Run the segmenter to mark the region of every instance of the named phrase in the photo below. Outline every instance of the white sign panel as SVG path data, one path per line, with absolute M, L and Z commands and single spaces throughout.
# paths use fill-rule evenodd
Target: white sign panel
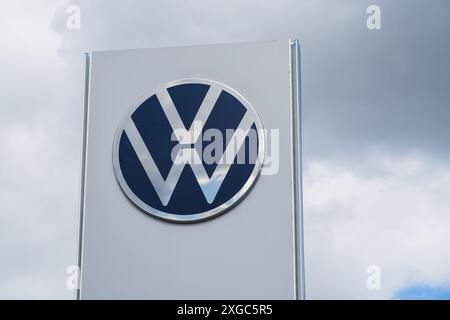
M 295 299 L 303 296 L 301 189 L 299 46 L 296 41 L 267 42 L 170 48 L 93 52 L 87 56 L 83 175 L 80 239 L 81 299 Z

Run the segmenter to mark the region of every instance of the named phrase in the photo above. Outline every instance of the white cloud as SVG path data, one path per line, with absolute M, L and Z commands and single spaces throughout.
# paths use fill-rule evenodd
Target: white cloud
M 392 298 L 394 293 L 405 286 L 417 283 L 426 283 L 432 285 L 450 283 L 450 253 L 445 245 L 450 242 L 450 166 L 435 163 L 423 154 L 411 154 L 400 156 L 393 156 L 384 152 L 378 151 L 367 157 L 361 157 L 357 166 L 351 164 L 339 165 L 331 162 L 317 161 L 310 161 L 305 168 L 305 191 L 304 200 L 306 227 L 307 294 L 309 298 Z M 366 285 L 366 268 L 372 264 L 380 266 L 382 274 L 382 290 L 367 290 Z M 368 173 L 373 169 L 384 173 L 373 175 Z
M 76 263 L 76 243 L 79 179 L 79 145 L 81 110 L 81 96 L 77 99 L 81 86 L 81 75 L 74 77 L 67 60 L 58 55 L 59 36 L 48 27 L 53 15 L 53 1 L 35 3 L 10 1 L 2 5 L 0 21 L 1 25 L 0 94 L 2 101 L 0 112 L 0 256 L 0 298 L 72 298 L 74 294 L 65 288 L 67 265 Z M 70 64 L 77 65 L 77 60 L 73 59 Z

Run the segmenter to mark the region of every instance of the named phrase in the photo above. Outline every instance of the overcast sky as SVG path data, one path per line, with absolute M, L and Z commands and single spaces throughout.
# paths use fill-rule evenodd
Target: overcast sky
M 450 40 L 449 1 L 364 1 L 360 0 L 332 1 L 146 1 L 2 1 L 0 13 L 0 237 L 0 298 L 73 298 L 73 292 L 66 288 L 66 266 L 76 263 L 83 85 L 83 52 L 92 50 L 134 48 L 298 38 L 302 48 L 302 78 L 304 138 L 304 163 L 307 298 L 367 298 L 450 297 L 450 147 Z M 381 30 L 368 30 L 366 26 L 366 7 L 375 3 L 381 7 Z M 68 30 L 66 9 L 71 3 L 81 7 L 81 30 Z M 381 270 L 381 290 L 369 290 L 366 286 L 368 265 L 378 265 Z

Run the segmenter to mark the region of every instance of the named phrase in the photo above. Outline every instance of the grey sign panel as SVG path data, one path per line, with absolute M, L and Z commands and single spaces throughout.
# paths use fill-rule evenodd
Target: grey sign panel
M 78 295 L 80 299 L 296 299 L 304 296 L 302 239 L 301 184 L 300 69 L 298 42 L 282 41 L 168 48 L 91 52 L 86 59 L 86 91 L 80 239 L 81 288 Z M 179 167 L 155 156 L 155 144 L 163 151 L 171 140 L 148 144 L 144 134 L 153 135 L 152 139 L 162 139 L 166 128 L 171 132 L 177 122 L 190 133 L 189 124 L 182 124 L 178 112 L 189 118 L 188 110 L 174 109 L 203 91 L 205 97 L 195 118 L 210 115 L 216 109 L 217 123 L 236 118 L 236 127 L 263 129 L 267 131 L 258 138 L 258 151 L 267 156 L 274 145 L 272 163 L 265 161 L 260 175 L 262 156 L 246 171 L 238 171 L 229 166 L 215 167 L 207 174 L 204 165 L 197 167 L 188 161 Z M 203 205 L 196 197 L 195 190 L 200 190 L 207 200 Z M 177 136 L 177 143 L 189 145 L 195 143 Z M 271 141 L 271 130 L 278 131 L 279 138 Z M 197 181 L 182 176 L 188 170 Z M 171 90 L 178 90 L 178 96 L 167 97 Z M 276 162 L 276 170 L 263 170 Z M 242 108 L 244 116 L 240 118 L 236 115 Z M 156 197 L 147 192 L 154 187 Z M 187 181 L 195 181 L 193 189 Z M 178 186 L 184 178 L 184 188 Z M 236 113 L 229 107 L 234 104 Z M 223 112 L 220 105 L 227 105 Z M 194 147 L 188 147 L 195 154 Z

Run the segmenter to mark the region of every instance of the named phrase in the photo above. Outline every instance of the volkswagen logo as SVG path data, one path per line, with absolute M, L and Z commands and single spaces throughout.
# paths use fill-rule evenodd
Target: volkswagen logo
M 148 214 L 166 220 L 176 222 L 197 222 L 217 216 L 234 206 L 245 197 L 257 180 L 264 160 L 265 148 L 265 140 L 262 124 L 255 110 L 243 96 L 228 86 L 215 81 L 203 79 L 184 79 L 167 83 L 149 92 L 136 102 L 126 113 L 118 126 L 113 145 L 113 168 L 119 184 L 126 196 L 138 207 Z

